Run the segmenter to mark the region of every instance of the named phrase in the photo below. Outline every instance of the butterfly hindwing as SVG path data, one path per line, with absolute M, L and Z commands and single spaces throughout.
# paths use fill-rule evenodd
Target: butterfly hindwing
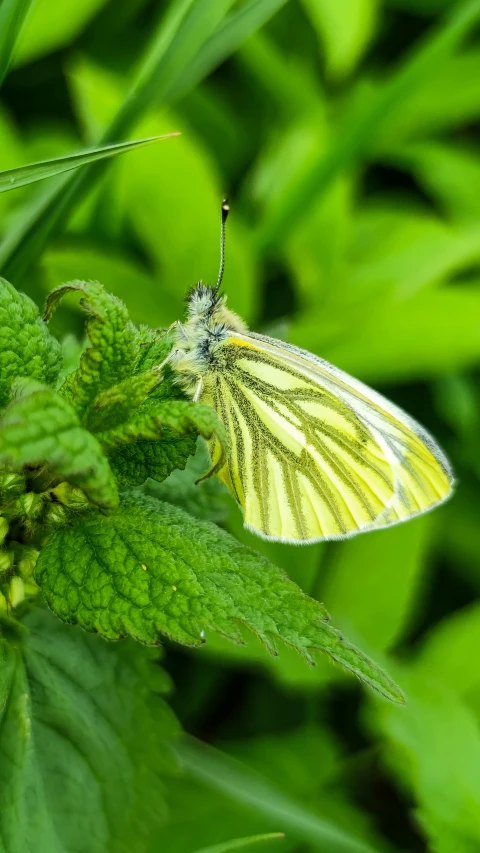
M 246 525 L 267 538 L 296 542 L 342 537 L 394 523 L 426 510 L 445 499 L 451 489 L 452 477 L 446 460 L 429 435 L 414 421 L 375 392 L 320 359 L 292 346 L 270 338 L 250 333 L 233 335 L 223 344 L 220 367 L 208 377 L 202 398 L 215 408 L 231 438 L 231 456 L 219 474 L 243 508 Z M 219 452 L 214 441 L 211 450 L 214 463 Z

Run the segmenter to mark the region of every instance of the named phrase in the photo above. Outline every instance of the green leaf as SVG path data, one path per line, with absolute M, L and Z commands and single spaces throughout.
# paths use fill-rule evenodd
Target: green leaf
M 63 0 L 60 5 L 54 0 L 35 0 L 31 13 L 23 30 L 14 56 L 15 64 L 33 60 L 70 43 L 100 9 L 105 4 L 106 0 L 82 0 L 81 4 L 73 0 Z
M 173 102 L 178 100 L 232 54 L 259 29 L 285 4 L 286 0 L 248 0 L 241 7 L 232 11 L 207 39 L 198 52 L 179 77 L 168 89 L 168 101 Z
M 226 521 L 230 513 L 233 503 L 233 499 L 224 484 L 216 477 L 208 478 L 198 482 L 210 465 L 210 460 L 206 443 L 201 439 L 197 439 L 195 456 L 190 456 L 186 462 L 184 470 L 174 470 L 162 483 L 151 479 L 146 482 L 143 488 L 145 494 L 158 500 L 174 504 L 197 518 L 212 521 L 218 524 Z
M 381 532 L 373 532 L 368 536 L 359 536 L 344 543 L 342 548 L 335 552 L 322 593 L 334 620 L 348 630 L 352 629 L 373 648 L 380 651 L 388 651 L 400 641 L 414 614 L 413 609 L 426 568 L 426 548 L 430 531 L 430 517 L 412 520 L 407 526 L 400 525 Z
M 114 448 L 109 454 L 109 461 L 119 487 L 141 486 L 149 478 L 161 483 L 174 471 L 184 469 L 189 457 L 195 453 L 196 441 L 196 432 L 180 437 L 166 428 L 161 432 L 161 440 L 139 440 L 130 445 L 119 446 Z
M 155 149 L 142 152 L 119 165 L 116 186 L 120 201 L 120 216 L 130 222 L 161 282 L 157 287 L 157 300 L 164 315 L 163 323 L 168 326 L 184 312 L 185 287 L 202 276 L 208 281 L 216 276 L 218 264 L 219 201 L 222 196 L 222 186 L 217 165 L 207 153 L 203 141 L 189 128 L 177 145 L 164 147 L 162 158 L 155 156 Z M 87 133 L 92 134 L 105 127 L 124 97 L 125 81 L 86 59 L 79 59 L 71 70 L 71 82 L 78 106 L 78 113 Z M 229 224 L 228 247 L 228 261 L 224 280 L 226 289 L 230 291 L 229 305 L 247 319 L 252 316 L 252 304 L 257 297 L 251 242 L 239 217 L 240 211 L 236 211 Z M 185 118 L 165 110 L 149 110 L 136 129 L 137 135 L 150 135 L 167 126 L 184 126 Z M 183 197 L 189 197 L 189 217 L 195 224 L 194 228 L 185 227 L 185 206 L 178 201 Z M 170 235 L 168 243 L 158 239 L 158 234 L 168 231 Z M 193 183 L 196 188 L 195 194 L 190 193 Z
M 480 695 L 480 672 L 478 666 L 472 666 L 472 655 L 476 655 L 477 651 L 480 646 L 480 604 L 476 602 L 470 606 L 457 610 L 432 628 L 423 640 L 420 652 L 415 661 L 415 671 L 426 678 L 434 678 L 442 681 L 459 696 L 467 698 Z
M 186 435 L 182 436 L 167 427 L 163 427 L 154 434 L 162 440 L 135 440 L 133 444 L 126 444 L 115 447 L 109 454 L 110 463 L 120 486 L 135 486 L 143 484 L 149 477 L 161 482 L 176 469 L 183 469 L 189 456 L 195 452 L 196 432 L 189 427 Z M 171 349 L 172 343 L 170 336 L 156 333 L 146 327 L 140 327 L 138 343 L 139 355 L 135 371 L 139 377 L 157 367 L 163 362 Z M 162 407 L 165 401 L 173 399 L 184 399 L 184 393 L 175 381 L 173 372 L 167 364 L 163 371 L 161 383 L 154 389 L 135 415 L 139 417 L 148 417 L 158 406 Z
M 392 146 L 396 148 L 410 139 L 442 130 L 454 129 L 462 124 L 478 120 L 480 112 L 480 53 L 479 49 L 466 51 L 459 55 L 450 57 L 436 68 L 428 70 L 419 81 L 418 85 L 388 118 L 375 141 L 375 151 L 388 151 Z
M 290 341 L 316 353 L 321 345 L 321 356 L 350 373 L 368 382 L 381 382 L 433 377 L 451 373 L 477 363 L 480 357 L 480 342 L 478 318 L 480 314 L 480 288 L 473 282 L 471 286 L 457 284 L 453 287 L 442 287 L 432 291 L 416 293 L 412 298 L 399 301 L 389 301 L 378 309 L 365 312 L 359 325 L 357 309 L 352 312 L 351 326 L 330 343 L 321 343 L 317 319 L 306 318 L 293 324 Z
M 168 308 L 164 299 L 159 298 L 161 283 L 159 277 L 155 277 L 136 259 L 113 246 L 109 247 L 108 253 L 95 242 L 77 237 L 72 243 L 62 241 L 61 245 L 56 245 L 46 252 L 41 261 L 42 278 L 45 282 L 45 292 L 51 291 L 60 282 L 66 282 L 76 279 L 87 281 L 96 280 L 101 281 L 107 291 L 112 293 L 123 301 L 128 304 L 130 316 L 135 324 L 149 323 L 152 327 L 166 327 L 174 318 L 167 314 Z
M 386 125 L 391 115 L 396 115 L 402 105 L 418 87 L 427 75 L 433 76 L 452 54 L 457 46 L 471 31 L 480 20 L 480 5 L 477 0 L 467 0 L 461 4 L 456 4 L 448 20 L 423 42 L 392 77 L 360 109 L 357 104 L 341 125 L 326 152 L 320 151 L 319 156 L 307 171 L 302 172 L 295 186 L 291 187 L 282 204 L 271 209 L 269 216 L 265 218 L 258 236 L 258 246 L 264 252 L 269 252 L 281 244 L 309 214 L 312 205 L 331 183 L 335 177 L 372 149 L 382 128 Z
M 163 403 L 152 402 L 130 420 L 118 427 L 98 435 L 99 440 L 107 451 L 124 444 L 131 444 L 140 440 L 148 440 L 155 441 L 161 438 L 165 428 L 181 435 L 199 435 L 208 440 L 216 437 L 221 448 L 221 455 L 209 472 L 208 476 L 212 475 L 222 467 L 228 455 L 229 446 L 225 429 L 213 409 L 206 405 L 184 400 L 169 400 Z
M 285 837 L 283 833 L 270 833 L 266 834 L 237 839 L 209 847 L 195 852 L 198 853 L 230 853 L 230 851 L 241 849 L 267 841 L 283 839 Z
M 23 26 L 31 5 L 31 0 L 4 0 L 0 7 L 0 85 L 1 85 L 8 71 L 14 49 L 20 32 Z
M 27 376 L 48 383 L 53 383 L 58 375 L 61 364 L 61 345 L 50 334 L 47 327 L 40 318 L 37 306 L 29 297 L 17 291 L 10 283 L 0 277 L 0 407 L 4 406 L 9 400 L 11 383 L 16 376 Z
M 40 386 L 32 391 L 27 385 L 24 395 L 13 400 L 0 417 L 0 464 L 8 470 L 19 471 L 28 466 L 47 466 L 49 474 L 83 490 L 89 501 L 105 510 L 112 509 L 118 502 L 117 488 L 110 467 L 99 443 L 89 432 L 81 427 L 78 417 L 70 404 L 51 389 Z
M 434 200 L 438 202 L 448 215 L 460 220 L 478 221 L 480 214 L 480 165 L 478 157 L 474 150 L 443 142 L 429 140 L 411 143 L 394 150 L 389 154 L 389 161 L 395 165 L 411 172 L 417 181 Z
M 88 849 L 89 853 L 126 853 L 133 850 L 144 850 L 151 833 L 159 829 L 165 816 L 162 777 L 174 767 L 169 742 L 176 734 L 176 725 L 169 710 L 158 694 L 166 685 L 161 670 L 142 650 L 127 644 L 113 645 L 63 625 L 44 611 L 34 610 L 25 617 L 20 638 L 4 645 L 7 659 L 8 700 L 0 704 L 0 802 L 0 833 L 2 853 L 67 853 Z
M 68 292 L 77 291 L 83 294 L 80 303 L 89 315 L 87 323 L 87 335 L 92 345 L 82 353 L 79 370 L 73 375 L 69 389 L 74 404 L 82 419 L 87 419 L 89 410 L 101 392 L 130 377 L 135 370 L 138 354 L 138 332 L 130 321 L 126 307 L 120 300 L 105 291 L 102 285 L 97 282 L 88 282 L 74 281 L 59 287 L 50 294 L 47 300 L 44 319 L 49 320 L 62 297 Z
M 173 86 L 191 60 L 221 20 L 232 0 L 175 0 L 151 38 L 130 90 L 118 112 L 100 141 L 102 145 L 113 143 L 127 134 L 151 103 L 161 103 L 168 89 Z M 64 227 L 74 207 L 104 173 L 104 163 L 96 163 L 88 166 L 79 174 L 66 179 L 39 203 L 31 215 L 5 239 L 0 256 L 0 268 L 17 278 L 39 257 L 50 235 Z
M 158 136 L 116 144 L 103 146 L 79 152 L 75 154 L 36 163 L 0 172 L 0 193 L 5 192 L 76 169 L 82 166 L 115 156 L 161 140 L 174 137 L 179 134 L 171 133 L 162 136 Z
M 157 371 L 151 370 L 137 376 L 130 377 L 100 393 L 96 398 L 92 408 L 90 409 L 86 420 L 86 424 L 89 430 L 95 433 L 115 429 L 136 415 L 136 411 L 147 398 L 150 393 L 161 381 L 161 374 Z
M 401 691 L 375 664 L 349 644 L 329 625 L 323 605 L 309 598 L 278 569 L 257 553 L 241 545 L 214 525 L 191 518 L 177 508 L 134 493 L 123 495 L 120 508 L 106 519 L 93 514 L 77 519 L 72 525 L 53 534 L 37 560 L 36 577 L 50 607 L 64 620 L 78 623 L 87 630 L 97 630 L 109 639 L 115 639 L 127 633 L 144 643 L 157 644 L 161 634 L 186 645 L 201 645 L 207 630 L 219 633 L 234 642 L 242 643 L 242 626 L 254 632 L 274 654 L 276 639 L 293 647 L 312 663 L 314 651 L 322 651 L 393 701 L 403 702 Z
M 320 39 L 326 55 L 327 69 L 332 77 L 342 78 L 351 72 L 370 42 L 376 22 L 377 0 L 302 0 L 313 24 L 317 28 Z
M 375 726 L 376 738 L 380 732 L 383 740 L 382 751 L 384 761 L 409 794 L 415 797 L 416 817 L 427 837 L 428 848 L 437 853 L 475 853 L 480 844 L 480 734 L 477 718 L 455 693 L 441 683 L 430 679 L 423 673 L 407 679 L 409 702 L 399 715 L 394 708 L 376 705 L 371 711 L 370 722 Z
M 229 797 L 238 803 L 269 817 L 288 834 L 305 842 L 315 849 L 328 851 L 328 853 L 375 853 L 375 848 L 339 828 L 329 820 L 318 816 L 292 797 L 284 793 L 259 774 L 225 754 L 193 739 L 184 737 L 179 742 L 176 748 L 182 763 L 191 776 L 201 781 L 211 789 Z

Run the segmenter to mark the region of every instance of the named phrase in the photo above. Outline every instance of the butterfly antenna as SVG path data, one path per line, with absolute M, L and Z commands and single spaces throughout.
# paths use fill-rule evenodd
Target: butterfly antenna
M 218 293 L 223 279 L 225 260 L 225 246 L 226 222 L 230 209 L 227 198 L 222 201 L 221 212 L 221 223 L 220 246 L 220 263 L 217 281 L 215 288 L 215 293 Z

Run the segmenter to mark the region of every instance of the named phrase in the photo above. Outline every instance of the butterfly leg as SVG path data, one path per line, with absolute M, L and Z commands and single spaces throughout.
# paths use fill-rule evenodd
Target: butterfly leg
M 167 356 L 159 365 L 155 365 L 152 370 L 158 373 L 162 372 L 165 366 L 176 359 L 181 350 L 177 349 L 173 349 Z
M 198 401 L 201 395 L 202 390 L 203 386 L 203 380 L 201 377 L 198 381 L 193 397 L 193 401 L 196 402 Z

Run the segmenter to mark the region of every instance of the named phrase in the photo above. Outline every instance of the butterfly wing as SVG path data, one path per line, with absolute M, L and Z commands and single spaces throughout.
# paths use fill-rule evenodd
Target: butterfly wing
M 359 532 L 391 525 L 428 510 L 448 497 L 453 484 L 452 472 L 444 455 L 427 432 L 400 409 L 366 386 L 321 359 L 290 345 L 259 334 L 233 334 L 222 346 L 220 368 L 209 377 L 202 399 L 214 407 L 229 433 L 232 450 L 228 461 L 218 474 L 244 509 L 245 525 L 266 538 L 298 543 L 349 536 Z M 214 440 L 211 445 L 212 459 L 216 462 L 220 449 Z

